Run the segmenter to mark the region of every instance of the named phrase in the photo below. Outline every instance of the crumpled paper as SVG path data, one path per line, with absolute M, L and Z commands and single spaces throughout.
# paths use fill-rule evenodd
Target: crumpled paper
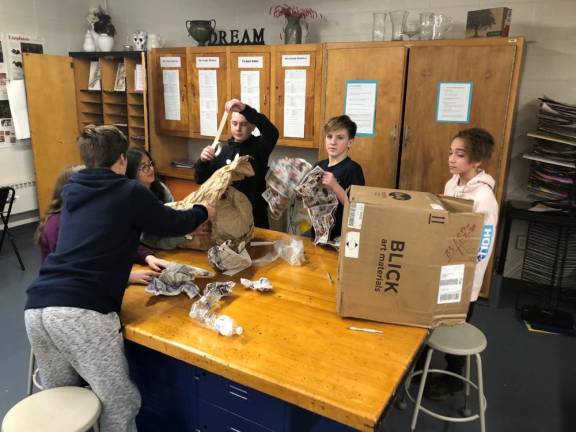
M 270 209 L 271 215 L 274 219 L 279 219 L 290 204 L 291 199 L 295 196 L 295 187 L 299 184 L 306 174 L 313 167 L 306 160 L 298 158 L 283 158 L 274 162 L 271 166 L 266 175 L 266 180 L 267 188 L 262 195 L 268 204 Z
M 233 275 L 251 266 L 253 261 L 245 248 L 245 243 L 241 242 L 237 248 L 233 248 L 230 241 L 227 241 L 219 245 L 214 246 L 208 250 L 208 259 L 211 266 L 217 269 L 222 270 L 224 274 Z
M 194 298 L 199 294 L 200 290 L 194 281 L 197 277 L 202 278 L 209 278 L 214 277 L 214 273 L 201 268 L 178 263 L 172 262 L 163 270 L 157 278 L 155 278 L 146 286 L 145 291 L 154 295 L 160 295 L 175 296 L 185 292 L 190 298 Z
M 264 277 L 260 277 L 257 281 L 253 281 L 243 278 L 240 279 L 240 283 L 248 289 L 256 291 L 263 292 L 272 291 L 273 287 L 271 283 L 268 278 Z
M 322 184 L 322 178 L 325 172 L 318 166 L 310 170 L 295 189 L 296 194 L 302 198 L 304 206 L 308 211 L 315 233 L 314 244 L 325 243 L 329 241 L 331 231 L 335 223 L 334 212 L 338 205 L 338 199 L 335 193 L 329 188 Z

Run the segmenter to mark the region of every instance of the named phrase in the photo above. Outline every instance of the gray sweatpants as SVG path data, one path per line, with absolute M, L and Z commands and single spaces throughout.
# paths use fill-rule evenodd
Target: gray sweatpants
M 80 376 L 88 383 L 101 402 L 103 408 L 99 423 L 102 432 L 131 432 L 136 431 L 135 417 L 139 410 L 141 401 L 139 391 L 129 378 L 128 367 L 124 352 L 124 346 L 119 317 L 116 313 L 102 314 L 91 310 L 68 307 L 49 307 L 41 309 L 30 309 L 25 311 L 25 322 L 29 340 L 38 364 L 42 384 L 47 388 L 63 386 L 76 386 L 81 384 Z

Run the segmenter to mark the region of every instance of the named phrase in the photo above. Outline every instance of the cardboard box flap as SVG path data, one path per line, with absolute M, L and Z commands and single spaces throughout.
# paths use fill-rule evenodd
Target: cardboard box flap
M 442 195 L 437 196 L 442 204 L 448 211 L 456 213 L 469 213 L 473 212 L 473 208 L 474 202 L 471 200 L 469 200 Z
M 399 190 L 353 185 L 350 189 L 349 198 L 351 203 L 357 203 L 370 204 L 387 207 L 402 208 L 408 209 L 411 208 L 421 211 L 430 209 L 440 211 L 448 211 L 443 205 L 441 200 L 435 195 L 431 193 Z

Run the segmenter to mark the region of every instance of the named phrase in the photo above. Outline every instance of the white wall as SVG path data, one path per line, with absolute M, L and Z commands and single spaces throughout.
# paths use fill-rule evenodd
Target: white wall
M 0 0 L 0 34 L 5 35 L 9 33 L 21 34 L 26 36 L 41 37 L 45 39 L 45 54 L 66 54 L 72 50 L 80 50 L 86 25 L 85 18 L 88 2 L 87 0 Z M 11 149 L 0 149 L 0 184 L 19 183 L 34 180 L 34 172 L 32 154 L 29 140 L 23 140 Z M 14 222 L 30 220 L 36 214 L 15 215 Z M 3 45 L 5 51 L 7 45 Z

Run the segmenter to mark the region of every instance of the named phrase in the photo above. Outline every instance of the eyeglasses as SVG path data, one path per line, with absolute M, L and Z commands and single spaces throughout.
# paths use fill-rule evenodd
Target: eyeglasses
M 153 161 L 148 161 L 147 163 L 143 163 L 138 166 L 138 171 L 147 172 L 149 172 L 152 168 L 153 170 L 154 165 Z

